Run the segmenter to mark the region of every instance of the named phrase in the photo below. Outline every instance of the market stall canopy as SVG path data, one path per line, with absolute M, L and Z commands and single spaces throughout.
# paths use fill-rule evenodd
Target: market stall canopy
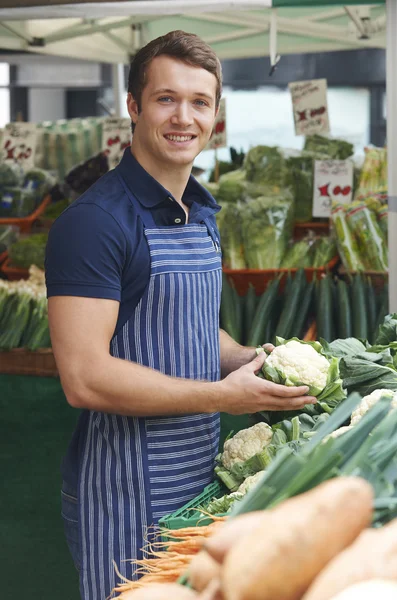
M 269 55 L 271 29 L 277 32 L 277 53 L 283 54 L 331 51 L 366 48 L 386 48 L 386 19 L 384 2 L 350 1 L 348 6 L 339 6 L 340 2 L 315 0 L 210 0 L 141 0 L 80 3 L 72 0 L 19 0 L 17 8 L 13 0 L 0 0 L 0 48 L 19 51 L 29 51 L 113 63 L 129 63 L 132 54 L 151 39 L 175 29 L 180 29 L 198 34 L 212 46 L 221 59 L 256 57 Z

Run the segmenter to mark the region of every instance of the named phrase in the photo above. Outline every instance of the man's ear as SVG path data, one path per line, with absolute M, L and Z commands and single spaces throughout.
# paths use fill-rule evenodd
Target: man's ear
M 137 123 L 139 111 L 138 110 L 138 104 L 129 91 L 127 98 L 127 109 L 131 119 L 134 124 L 136 124 Z

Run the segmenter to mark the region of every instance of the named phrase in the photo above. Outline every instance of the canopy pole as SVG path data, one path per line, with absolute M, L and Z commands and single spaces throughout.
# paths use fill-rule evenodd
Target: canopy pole
M 123 113 L 123 107 L 125 99 L 124 96 L 125 92 L 124 69 L 124 64 L 122 63 L 112 64 L 112 80 L 114 99 L 114 117 L 121 117 Z
M 387 101 L 387 141 L 388 163 L 388 201 L 389 205 L 388 220 L 389 270 L 389 313 L 397 312 L 397 171 L 396 167 L 397 161 L 397 115 L 396 111 L 397 103 L 397 78 L 396 74 L 397 54 L 397 4 L 396 0 L 386 0 L 386 13 L 387 33 L 386 56 L 386 79 Z

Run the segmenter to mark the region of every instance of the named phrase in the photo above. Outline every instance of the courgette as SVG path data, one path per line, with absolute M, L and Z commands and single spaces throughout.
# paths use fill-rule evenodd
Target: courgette
M 265 338 L 266 327 L 272 311 L 275 302 L 276 302 L 280 282 L 279 277 L 269 282 L 267 289 L 260 298 L 254 317 L 252 325 L 248 335 L 247 344 L 249 346 L 257 346 L 270 341 Z
M 311 280 L 303 291 L 302 299 L 297 312 L 296 319 L 294 323 L 291 331 L 288 337 L 295 337 L 302 338 L 304 333 L 304 328 L 308 314 L 309 314 L 310 308 L 312 302 L 315 283 Z
M 376 325 L 376 320 L 377 316 L 376 311 L 376 302 L 375 291 L 370 277 L 368 277 L 365 285 L 366 295 L 367 320 L 368 324 L 368 338 L 370 343 L 373 343 L 374 339 L 373 335 Z
M 285 338 L 291 337 L 290 334 L 294 328 L 294 323 L 297 317 L 303 292 L 306 282 L 305 270 L 301 269 L 297 271 L 297 272 L 291 284 L 289 294 L 287 288 L 287 293 L 285 297 L 283 310 L 276 328 L 276 335 Z
M 243 325 L 242 340 L 244 344 L 247 342 L 249 332 L 253 323 L 255 312 L 257 300 L 256 292 L 254 287 L 251 282 L 249 284 L 248 291 L 244 298 L 244 312 Z
M 354 337 L 361 339 L 368 339 L 368 326 L 365 296 L 365 289 L 363 280 L 360 274 L 356 274 L 353 280 L 352 287 L 352 309 L 353 323 L 352 332 Z
M 337 291 L 338 297 L 337 308 L 338 308 L 336 316 L 337 328 L 336 335 L 340 338 L 347 338 L 352 336 L 352 320 L 350 298 L 349 290 L 351 286 L 348 286 L 345 281 L 340 279 L 337 284 Z
M 236 304 L 234 291 L 229 282 L 227 277 L 223 272 L 222 277 L 222 290 L 220 312 L 220 325 L 235 341 L 238 336 L 238 328 L 236 318 Z
M 323 338 L 330 343 L 334 338 L 333 313 L 333 283 L 332 276 L 328 273 L 318 282 L 317 311 L 316 321 L 317 323 L 317 339 Z

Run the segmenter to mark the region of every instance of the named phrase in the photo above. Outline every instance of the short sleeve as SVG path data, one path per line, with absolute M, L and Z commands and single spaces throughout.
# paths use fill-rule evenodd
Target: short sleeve
M 90 203 L 81 203 L 70 207 L 58 218 L 50 230 L 46 252 L 45 266 L 47 291 L 47 297 L 63 295 L 110 299 L 121 301 L 121 280 L 123 268 L 126 258 L 126 239 L 123 231 L 112 215 L 98 205 Z

